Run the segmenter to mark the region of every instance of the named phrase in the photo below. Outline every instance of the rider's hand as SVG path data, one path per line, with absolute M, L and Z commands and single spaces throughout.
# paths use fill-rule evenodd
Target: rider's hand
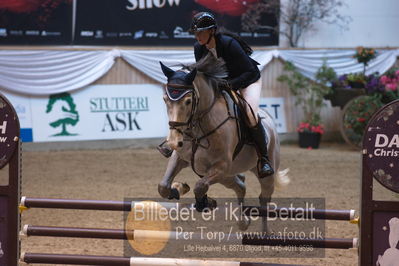
M 219 88 L 222 90 L 231 90 L 232 88 L 231 84 L 228 80 L 224 80 L 219 84 Z

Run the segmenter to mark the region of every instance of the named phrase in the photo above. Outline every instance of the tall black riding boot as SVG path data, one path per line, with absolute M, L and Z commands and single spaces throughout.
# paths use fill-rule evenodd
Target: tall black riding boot
M 259 118 L 258 116 L 258 123 L 256 127 L 250 128 L 251 135 L 255 143 L 256 148 L 258 155 L 259 160 L 258 161 L 258 170 L 259 178 L 263 178 L 274 174 L 274 170 L 271 166 L 270 161 L 268 157 L 267 146 L 267 141 L 268 143 L 266 132 L 263 125 L 262 125 L 260 116 Z

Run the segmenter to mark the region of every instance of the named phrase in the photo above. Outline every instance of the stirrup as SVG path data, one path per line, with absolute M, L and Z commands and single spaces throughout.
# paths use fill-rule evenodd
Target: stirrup
M 167 158 L 171 157 L 171 156 L 173 152 L 173 150 L 167 147 L 163 147 L 163 146 L 166 142 L 166 139 L 165 141 L 161 143 L 161 144 L 157 146 L 157 150 L 165 157 Z
M 263 159 L 259 159 L 257 165 L 258 177 L 261 178 L 265 178 L 274 174 L 275 173 L 273 167 L 272 169 L 271 163 L 268 159 L 262 158 Z M 262 164 L 263 165 L 266 164 L 269 166 L 269 169 L 264 172 L 261 172 L 262 168 Z

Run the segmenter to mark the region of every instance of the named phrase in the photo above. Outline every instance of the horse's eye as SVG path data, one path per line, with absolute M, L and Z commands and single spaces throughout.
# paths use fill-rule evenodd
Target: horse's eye
M 191 99 L 188 99 L 185 103 L 185 105 L 190 105 L 191 103 Z

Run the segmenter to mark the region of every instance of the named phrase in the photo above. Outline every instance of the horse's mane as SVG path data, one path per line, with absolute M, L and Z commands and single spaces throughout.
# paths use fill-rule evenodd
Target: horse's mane
M 198 72 L 203 74 L 208 80 L 215 84 L 216 88 L 217 87 L 221 84 L 225 84 L 226 82 L 225 78 L 229 77 L 228 76 L 227 67 L 226 69 L 225 61 L 221 58 L 215 58 L 211 52 L 208 52 L 208 54 L 197 62 L 193 64 L 183 67 L 190 71 L 196 68 Z

